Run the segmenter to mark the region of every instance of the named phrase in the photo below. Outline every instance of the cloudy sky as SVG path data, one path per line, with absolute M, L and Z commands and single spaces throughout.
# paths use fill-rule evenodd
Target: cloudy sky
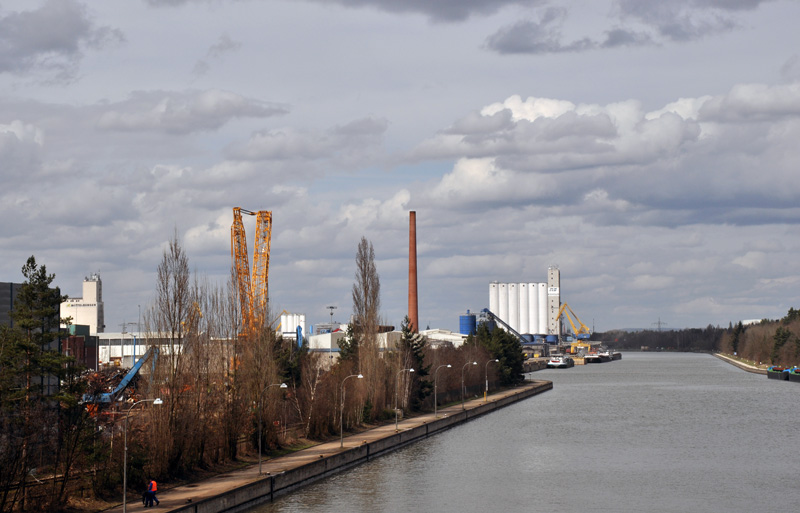
M 23 281 L 20 269 L 30 254 L 47 267 L 64 293 L 80 297 L 83 277 L 98 271 L 103 279 L 107 331 L 118 331 L 152 300 L 156 269 L 167 241 L 176 231 L 196 273 L 222 282 L 229 270 L 232 206 L 274 212 L 269 292 L 275 309 L 305 313 L 310 324 L 329 321 L 328 305 L 336 305 L 335 320 L 348 320 L 357 246 L 362 235 L 373 243 L 382 287 L 382 310 L 385 320 L 398 326 L 407 309 L 408 211 L 417 211 L 419 257 L 420 325 L 458 330 L 458 315 L 487 307 L 489 282 L 546 281 L 547 267 L 557 264 L 562 274 L 562 296 L 585 323 L 598 329 L 652 328 L 659 319 L 671 328 L 702 327 L 753 318 L 778 318 L 800 303 L 800 30 L 800 2 L 778 0 L 267 0 L 0 0 L 0 235 L 0 281 Z

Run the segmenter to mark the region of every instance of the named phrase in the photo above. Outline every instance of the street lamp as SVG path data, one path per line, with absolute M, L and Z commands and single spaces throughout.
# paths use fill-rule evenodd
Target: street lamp
M 142 403 L 151 402 L 155 405 L 160 405 L 164 402 L 159 398 L 154 399 L 146 399 L 135 402 L 128 410 L 125 417 L 124 432 L 124 452 L 123 475 L 123 513 L 127 513 L 127 454 L 128 450 L 127 445 L 127 429 L 129 416 L 134 407 Z
M 395 420 L 396 420 L 395 424 L 396 432 L 398 431 L 398 393 L 399 377 L 401 373 L 407 371 L 411 373 L 415 372 L 413 368 L 409 368 L 407 369 L 403 369 L 398 372 L 396 376 L 395 399 Z
M 488 387 L 488 364 L 492 362 L 499 362 L 499 359 L 495 359 L 493 360 L 489 360 L 486 362 L 485 369 L 485 385 L 484 402 L 486 402 L 489 388 Z
M 270 387 L 278 386 L 282 389 L 288 388 L 286 383 L 271 384 L 264 388 L 259 396 L 258 423 L 258 452 L 259 474 L 260 476 L 262 473 L 262 421 L 263 395 Z
M 438 376 L 437 374 L 439 369 L 443 367 L 449 368 L 453 367 L 449 364 L 445 364 L 437 367 L 434 373 L 435 390 L 434 395 L 434 408 L 435 418 L 437 418 L 437 413 L 438 393 Z
M 476 361 L 471 362 L 466 362 L 462 368 L 461 379 L 461 390 L 462 406 L 462 410 L 465 410 L 464 399 L 465 393 L 464 376 L 464 372 L 467 366 L 470 365 L 477 365 Z
M 340 414 L 340 448 L 343 448 L 343 411 L 345 400 L 345 388 L 344 388 L 346 380 L 352 377 L 356 377 L 360 379 L 364 378 L 362 374 L 352 375 L 345 377 L 342 381 L 340 388 L 341 401 Z

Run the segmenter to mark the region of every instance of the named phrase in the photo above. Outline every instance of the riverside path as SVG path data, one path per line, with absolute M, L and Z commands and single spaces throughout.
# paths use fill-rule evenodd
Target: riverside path
M 262 460 L 262 475 L 259 476 L 257 464 L 172 488 L 161 488 L 158 494 L 160 504 L 146 510 L 156 512 L 199 512 L 216 513 L 242 510 L 270 500 L 276 496 L 286 493 L 326 476 L 362 463 L 368 460 L 505 406 L 551 389 L 552 382 L 539 380 L 526 382 L 522 385 L 492 393 L 485 402 L 482 397 L 466 401 L 462 410 L 462 403 L 439 409 L 437 419 L 431 412 L 401 420 L 396 431 L 394 422 L 344 437 L 342 448 L 339 439 L 326 442 L 283 456 Z M 145 508 L 135 496 L 129 496 L 127 508 L 132 512 Z M 121 505 L 105 510 L 105 513 L 121 513 Z

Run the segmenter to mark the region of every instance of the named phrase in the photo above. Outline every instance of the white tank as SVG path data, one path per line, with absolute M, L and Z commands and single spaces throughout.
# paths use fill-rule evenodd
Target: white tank
M 547 283 L 537 283 L 539 306 L 539 334 L 547 334 L 548 320 L 547 308 L 548 304 L 547 287 Z
M 521 283 L 518 285 L 519 301 L 519 333 L 524 334 L 530 333 L 529 324 L 529 302 L 528 283 Z
M 528 283 L 528 307 L 529 329 L 529 334 L 539 334 L 539 308 L 538 285 L 537 283 Z
M 508 320 L 504 319 L 511 327 L 515 331 L 519 332 L 520 311 L 519 304 L 519 283 L 508 283 L 508 295 L 509 299 L 508 310 Z
M 489 290 L 489 310 L 493 313 L 497 315 L 499 306 L 499 283 L 495 282 L 490 283 Z
M 493 312 L 505 322 L 508 323 L 509 315 L 509 300 L 508 287 L 506 283 L 499 283 L 499 303 L 498 312 Z

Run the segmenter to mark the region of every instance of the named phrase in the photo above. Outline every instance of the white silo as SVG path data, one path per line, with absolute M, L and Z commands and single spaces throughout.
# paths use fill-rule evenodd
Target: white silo
M 508 309 L 508 319 L 503 319 L 509 324 L 513 330 L 519 332 L 519 319 L 520 315 L 519 302 L 519 290 L 518 283 L 508 283 L 508 296 L 509 300 Z
M 530 333 L 529 322 L 529 302 L 528 283 L 521 283 L 518 285 L 519 303 L 519 333 L 524 334 Z
M 528 306 L 529 328 L 529 333 L 534 334 L 539 334 L 539 300 L 537 283 L 528 283 Z
M 507 283 L 499 283 L 499 304 L 498 311 L 494 313 L 501 319 L 508 324 L 509 297 Z
M 499 286 L 498 282 L 491 282 L 489 288 L 489 309 L 493 314 L 498 314 L 499 302 Z
M 539 306 L 539 334 L 546 334 L 548 325 L 547 305 L 548 305 L 547 287 L 547 283 L 538 283 L 537 285 Z

